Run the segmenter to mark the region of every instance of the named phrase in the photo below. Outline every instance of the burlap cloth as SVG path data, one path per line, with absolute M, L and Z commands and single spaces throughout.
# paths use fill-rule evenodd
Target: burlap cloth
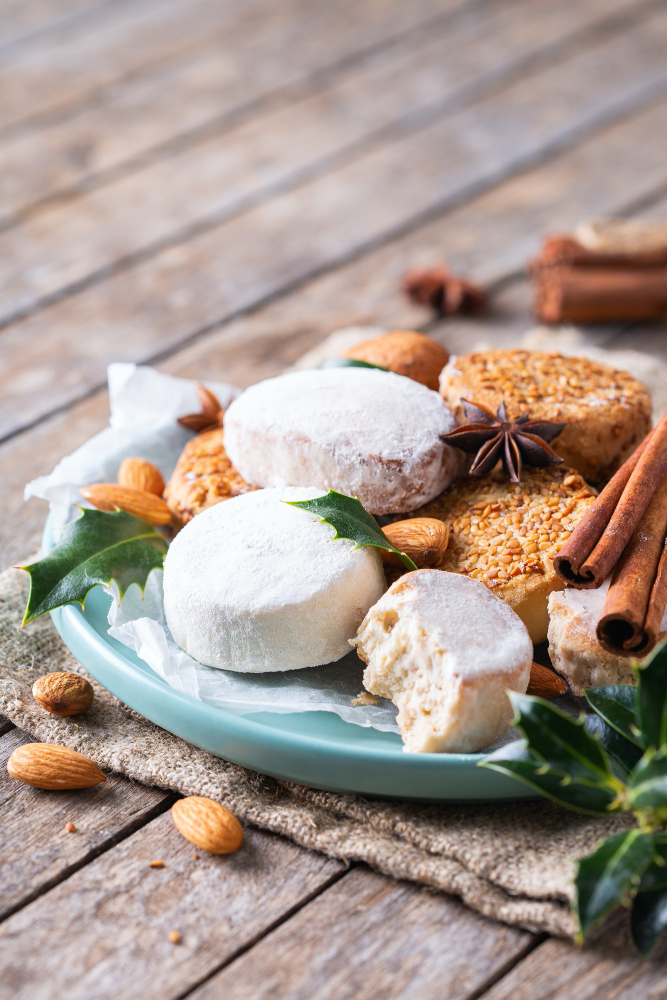
M 453 894 L 484 915 L 520 927 L 565 936 L 574 933 L 568 905 L 573 858 L 590 851 L 597 841 L 627 823 L 623 817 L 587 818 L 542 801 L 515 804 L 430 806 L 388 803 L 323 792 L 262 776 L 195 748 L 137 715 L 92 680 L 96 699 L 85 717 L 65 719 L 46 714 L 31 697 L 31 687 L 36 677 L 54 670 L 84 671 L 61 642 L 48 614 L 18 632 L 27 596 L 27 574 L 13 569 L 0 574 L 0 712 L 38 740 L 73 747 L 96 761 L 103 768 L 122 773 L 135 780 L 181 793 L 207 795 L 226 804 L 241 820 L 284 835 L 305 846 L 339 859 L 363 861 L 381 872 Z

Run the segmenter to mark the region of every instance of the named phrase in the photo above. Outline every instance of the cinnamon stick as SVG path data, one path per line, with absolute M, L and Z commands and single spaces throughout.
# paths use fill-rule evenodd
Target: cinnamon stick
M 557 266 L 534 270 L 535 311 L 538 318 L 545 323 L 592 323 L 622 321 L 647 321 L 659 319 L 667 312 L 667 267 L 660 268 L 568 266 Z
M 667 473 L 664 473 L 647 508 L 622 555 L 614 572 L 596 629 L 598 640 L 605 649 L 617 655 L 642 656 L 649 652 L 658 639 L 662 617 L 667 603 L 667 579 L 665 553 L 665 541 L 667 533 Z
M 667 467 L 667 413 L 644 439 L 601 492 L 554 559 L 554 569 L 563 582 L 577 589 L 597 589 L 608 576 L 636 527 L 650 500 L 659 475 L 660 461 Z M 651 450 L 646 456 L 650 444 Z

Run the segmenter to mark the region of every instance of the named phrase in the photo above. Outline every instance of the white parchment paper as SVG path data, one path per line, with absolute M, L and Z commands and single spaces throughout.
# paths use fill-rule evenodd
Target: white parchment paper
M 172 687 L 196 699 L 240 715 L 266 711 L 284 713 L 311 711 L 331 711 L 349 723 L 398 733 L 395 707 L 387 701 L 375 706 L 352 706 L 351 701 L 362 691 L 363 666 L 354 652 L 334 664 L 280 673 L 248 675 L 205 667 L 186 654 L 171 638 L 164 615 L 161 570 L 151 573 L 143 598 L 138 587 L 130 586 L 121 604 L 111 585 L 114 599 L 109 612 L 110 635 L 131 649 Z M 51 474 L 32 481 L 26 488 L 25 497 L 39 497 L 49 501 L 55 532 L 76 516 L 76 505 L 84 506 L 79 487 L 95 482 L 115 482 L 120 462 L 129 455 L 147 459 L 159 467 L 166 481 L 191 434 L 177 424 L 176 417 L 200 410 L 195 382 L 163 374 L 150 368 L 128 364 L 112 364 L 108 371 L 111 416 L 110 425 L 72 454 L 61 460 Z M 240 391 L 227 384 L 206 382 L 225 408 Z

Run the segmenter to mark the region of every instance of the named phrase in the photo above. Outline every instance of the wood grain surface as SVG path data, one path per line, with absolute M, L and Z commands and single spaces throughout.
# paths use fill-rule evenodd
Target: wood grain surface
M 340 325 L 427 329 L 456 354 L 478 343 L 507 346 L 519 342 L 531 324 L 531 292 L 522 272 L 545 231 L 566 230 L 596 213 L 667 218 L 667 0 L 414 0 L 58 0 L 7 0 L 0 10 L 0 476 L 3 485 L 2 566 L 17 563 L 37 548 L 45 513 L 42 502 L 21 500 L 24 486 L 108 423 L 105 366 L 115 360 L 147 362 L 175 375 L 226 380 L 242 386 L 278 373 Z M 168 817 L 170 795 L 114 776 L 97 789 L 45 793 L 11 780 L 3 766 L 12 748 L 30 738 L 0 720 L 0 997 L 40 1000 L 165 997 L 360 1000 L 598 1000 L 664 996 L 667 946 L 643 963 L 632 952 L 624 919 L 613 920 L 584 949 L 486 921 L 450 898 L 315 855 L 275 836 L 247 829 L 244 849 L 227 858 L 195 857 Z M 487 315 L 441 321 L 404 300 L 398 286 L 406 269 L 444 260 L 490 287 L 491 307 Z M 664 323 L 642 328 L 619 323 L 586 330 L 588 343 L 636 348 L 667 359 Z M 569 334 L 553 330 L 553 347 Z

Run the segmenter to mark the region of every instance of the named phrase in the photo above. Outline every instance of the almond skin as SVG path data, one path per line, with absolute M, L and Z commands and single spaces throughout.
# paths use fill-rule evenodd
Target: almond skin
M 55 715 L 68 717 L 81 714 L 91 706 L 94 694 L 91 684 L 84 678 L 72 672 L 54 672 L 41 677 L 34 682 L 32 689 L 33 697 L 43 709 Z
M 449 526 L 444 522 L 434 518 L 413 518 L 389 524 L 381 530 L 394 546 L 411 558 L 418 568 L 435 566 L 439 563 L 447 547 L 449 536 Z M 381 549 L 381 555 L 384 562 L 394 565 L 403 565 L 398 555 Z
M 179 832 L 194 845 L 210 853 L 219 855 L 233 853 L 241 846 L 243 839 L 242 828 L 234 815 L 218 802 L 202 796 L 189 796 L 174 803 L 171 810 L 172 819 Z
M 438 391 L 440 373 L 449 360 L 449 352 L 434 339 L 415 331 L 394 331 L 361 343 L 345 352 L 345 357 L 378 365 L 398 374 L 411 378 L 433 390 Z
M 561 677 L 548 668 L 534 662 L 532 662 L 527 694 L 547 699 L 554 698 L 562 695 L 567 692 L 567 684 Z
M 163 499 L 151 493 L 111 483 L 99 483 L 84 487 L 80 491 L 83 497 L 99 510 L 112 511 L 118 508 L 154 526 L 160 526 L 168 524 L 171 520 L 171 511 Z
M 92 760 L 69 748 L 42 743 L 29 743 L 16 748 L 10 756 L 7 763 L 7 770 L 11 776 L 24 783 L 40 789 L 53 790 L 66 790 L 92 787 L 106 781 L 106 777 Z
M 161 496 L 164 490 L 165 485 L 162 475 L 157 467 L 144 459 L 133 457 L 128 457 L 121 463 L 118 474 L 118 481 L 119 485 Z

